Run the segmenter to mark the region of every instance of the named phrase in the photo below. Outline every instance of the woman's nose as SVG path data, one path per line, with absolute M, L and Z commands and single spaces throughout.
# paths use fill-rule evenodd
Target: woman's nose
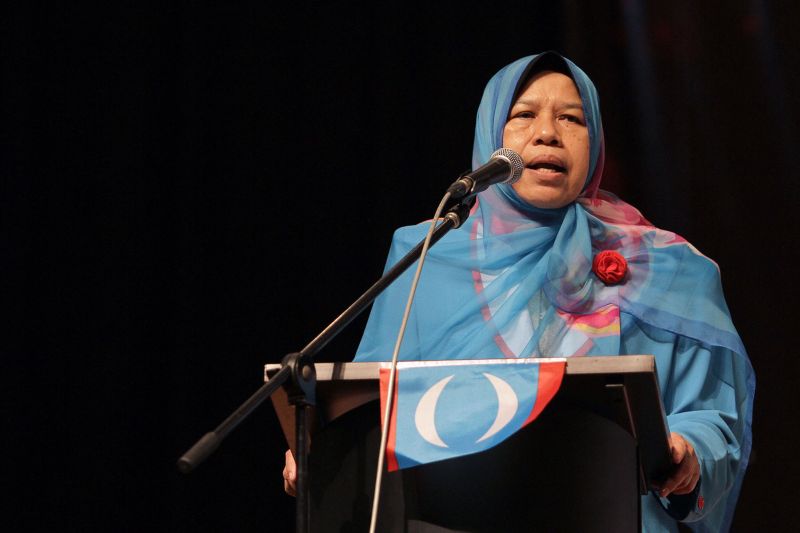
M 534 123 L 534 134 L 532 138 L 533 144 L 537 145 L 560 146 L 560 138 L 558 134 L 555 122 L 552 118 L 549 117 L 539 116 Z

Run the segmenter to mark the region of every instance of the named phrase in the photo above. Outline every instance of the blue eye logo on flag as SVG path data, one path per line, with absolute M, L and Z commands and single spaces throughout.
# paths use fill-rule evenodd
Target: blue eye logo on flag
M 402 362 L 398 364 L 387 446 L 387 466 L 390 471 L 480 452 L 495 446 L 534 420 L 558 391 L 564 374 L 566 362 L 562 359 L 536 363 L 531 360 L 479 360 L 415 362 Z M 387 365 L 380 372 L 382 413 L 386 404 L 390 370 Z

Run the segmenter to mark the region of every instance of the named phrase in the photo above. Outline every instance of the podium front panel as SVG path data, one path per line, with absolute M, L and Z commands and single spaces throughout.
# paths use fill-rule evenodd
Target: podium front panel
M 638 531 L 640 527 L 640 494 L 669 467 L 667 433 L 652 356 L 568 358 L 566 377 L 558 394 L 535 422 L 495 447 L 480 453 L 415 467 L 384 476 L 378 531 Z M 330 363 L 317 365 L 320 426 L 313 436 L 310 457 L 312 526 L 315 531 L 365 531 L 368 527 L 380 435 L 377 379 L 381 363 Z M 275 365 L 267 365 L 265 372 L 275 371 Z M 287 438 L 294 434 L 285 427 Z

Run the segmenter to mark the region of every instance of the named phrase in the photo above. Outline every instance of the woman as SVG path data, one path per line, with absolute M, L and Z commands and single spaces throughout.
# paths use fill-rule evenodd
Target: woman
M 655 354 L 676 469 L 657 494 L 642 497 L 643 526 L 646 531 L 675 531 L 675 514 L 698 530 L 712 531 L 727 530 L 749 454 L 754 377 L 744 349 L 732 323 L 721 290 L 718 267 L 679 236 L 651 226 L 636 209 L 598 188 L 603 170 L 604 144 L 597 92 L 587 75 L 571 62 L 552 52 L 520 59 L 498 72 L 488 83 L 478 112 L 472 167 L 483 165 L 500 146 L 518 151 L 527 165 L 519 182 L 494 186 L 480 194 L 468 220 L 429 250 L 400 354 L 400 360 L 646 354 Z M 390 359 L 413 273 L 410 269 L 376 300 L 355 361 L 369 361 Z M 387 265 L 391 266 L 425 236 L 426 223 L 396 231 Z M 683 495 L 691 504 L 682 511 L 674 509 L 673 497 Z

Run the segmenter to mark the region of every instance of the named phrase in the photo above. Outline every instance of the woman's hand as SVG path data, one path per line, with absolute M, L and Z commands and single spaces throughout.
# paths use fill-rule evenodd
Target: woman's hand
M 672 459 L 673 463 L 676 465 L 673 473 L 660 485 L 659 496 L 666 497 L 671 494 L 682 495 L 688 494 L 692 492 L 699 481 L 700 475 L 700 464 L 693 447 L 682 435 L 672 432 L 669 437 Z
M 296 464 L 293 456 L 291 450 L 286 450 L 285 455 L 285 466 L 283 470 L 284 486 L 285 492 L 291 496 L 296 496 Z

